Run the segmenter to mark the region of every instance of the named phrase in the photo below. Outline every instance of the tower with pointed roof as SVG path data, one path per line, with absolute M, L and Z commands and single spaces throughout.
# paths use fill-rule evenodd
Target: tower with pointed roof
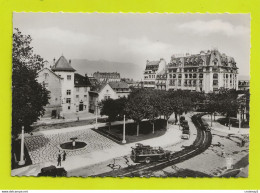
M 66 58 L 62 55 L 57 61 L 54 65 L 51 70 L 61 78 L 61 93 L 62 111 L 63 113 L 76 111 L 74 94 L 74 76 L 75 70 L 71 65 L 71 60 L 68 62 Z

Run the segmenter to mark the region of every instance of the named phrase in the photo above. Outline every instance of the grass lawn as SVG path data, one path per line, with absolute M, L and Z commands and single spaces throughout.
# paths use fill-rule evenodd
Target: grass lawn
M 221 124 L 225 126 L 228 125 L 229 120 L 227 119 L 229 118 L 219 118 L 217 121 Z M 238 128 L 239 126 L 238 120 L 234 118 L 232 118 L 231 117 L 230 122 L 232 126 L 233 127 L 234 127 Z M 249 123 L 244 123 L 242 124 L 241 122 L 241 128 L 249 128 Z
M 126 141 L 127 143 L 131 143 L 140 141 L 164 135 L 166 131 L 166 121 L 162 119 L 160 119 L 155 122 L 155 132 L 153 135 L 152 130 L 152 124 L 148 121 L 144 121 L 140 123 L 139 134 L 139 136 L 136 135 L 137 129 L 137 124 L 135 123 L 130 123 L 126 124 Z M 122 143 L 121 142 L 123 138 L 123 125 L 114 125 L 116 126 L 111 126 L 110 131 L 108 126 L 104 127 L 101 127 L 97 130 L 93 130 L 113 140 L 118 143 Z

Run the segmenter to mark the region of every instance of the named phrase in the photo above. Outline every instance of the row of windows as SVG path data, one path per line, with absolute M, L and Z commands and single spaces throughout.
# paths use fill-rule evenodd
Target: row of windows
M 70 104 L 71 102 L 71 98 L 66 98 L 66 103 Z M 76 95 L 76 99 L 79 99 L 79 95 Z M 87 95 L 84 95 L 84 99 L 87 99 Z
M 71 90 L 67 90 L 66 93 L 67 95 L 71 95 Z M 78 86 L 76 89 L 76 92 L 79 92 L 80 90 L 80 88 Z M 84 88 L 84 92 L 87 92 L 88 91 L 86 87 Z
M 145 76 L 145 79 L 150 78 L 155 78 L 155 75 L 148 75 L 150 76 Z

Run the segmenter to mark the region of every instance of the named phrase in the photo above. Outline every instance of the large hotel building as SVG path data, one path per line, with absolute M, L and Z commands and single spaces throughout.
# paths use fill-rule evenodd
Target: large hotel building
M 207 93 L 215 91 L 222 87 L 232 89 L 238 89 L 238 69 L 235 62 L 234 58 L 225 55 L 224 52 L 222 55 L 218 50 L 214 49 L 212 50 L 202 51 L 198 54 L 187 54 L 184 56 L 177 56 L 173 55 L 170 62 L 166 66 L 165 73 L 162 73 L 162 70 L 152 72 L 157 75 L 153 82 L 151 81 L 149 86 L 154 88 L 167 90 L 171 89 L 175 90 L 180 89 L 184 90 L 201 91 Z M 147 80 L 147 74 L 149 74 L 147 66 L 144 75 L 144 87 L 148 87 L 145 83 L 145 80 Z M 153 83 L 154 82 L 154 85 L 150 85 Z

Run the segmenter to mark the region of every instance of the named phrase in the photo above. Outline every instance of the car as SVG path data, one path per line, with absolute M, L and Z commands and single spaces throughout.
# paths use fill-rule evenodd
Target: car
M 183 130 L 181 137 L 183 139 L 189 139 L 190 137 L 190 131 L 188 130 Z
M 130 158 L 136 163 L 140 163 L 144 162 L 144 163 L 148 164 L 153 161 L 163 161 L 167 160 L 171 161 L 173 158 L 171 151 L 165 150 L 161 147 L 156 147 L 146 146 L 138 144 L 134 147 L 132 147 L 131 155 Z
M 36 176 L 45 176 L 60 177 L 64 177 L 62 176 L 66 177 L 67 175 L 67 171 L 63 168 L 56 168 L 56 167 L 52 165 L 47 167 L 42 168 L 40 173 Z

